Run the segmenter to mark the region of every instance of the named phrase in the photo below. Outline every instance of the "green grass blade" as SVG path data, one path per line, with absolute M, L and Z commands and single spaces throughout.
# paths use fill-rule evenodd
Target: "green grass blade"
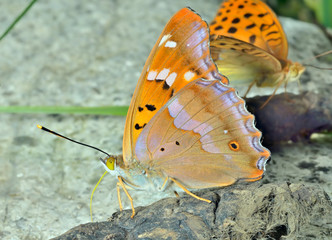
M 0 113 L 7 113 L 30 114 L 77 114 L 100 115 L 107 115 L 122 116 L 126 116 L 128 110 L 128 106 L 112 106 L 94 107 L 64 106 L 0 106 Z
M 38 1 L 36 0 L 32 0 L 28 6 L 24 9 L 22 13 L 18 16 L 16 18 L 12 23 L 1 36 L 0 39 L 0 41 L 9 33 L 20 20 L 29 10 L 35 3 L 36 2 Z

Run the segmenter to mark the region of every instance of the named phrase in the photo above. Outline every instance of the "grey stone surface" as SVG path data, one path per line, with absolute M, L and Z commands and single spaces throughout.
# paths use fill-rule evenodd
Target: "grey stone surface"
M 88 1 L 53 1 L 38 1 L 28 14 L 0 44 L 0 105 L 91 106 L 120 105 L 128 105 L 142 68 L 151 49 L 167 21 L 176 11 L 185 6 L 190 6 L 209 21 L 213 18 L 220 1 L 155 1 L 151 0 L 139 1 L 96 0 Z M 79 224 L 89 222 L 89 200 L 91 191 L 104 170 L 99 163 L 100 154 L 47 134 L 37 129 L 35 124 L 41 124 L 75 139 L 94 145 L 114 154 L 121 153 L 124 122 L 124 117 L 71 115 L 1 114 L 0 157 L 0 239 L 45 239 L 56 236 Z M 316 182 L 332 197 L 331 160 L 331 140 L 319 138 L 308 144 L 285 144 L 273 150 L 272 162 L 267 166 L 267 181 Z M 294 60 L 302 60 L 329 49 L 331 45 L 320 30 L 313 25 L 283 18 L 286 32 L 290 37 L 290 57 Z M 118 209 L 115 186 L 116 181 L 109 176 L 103 180 L 96 192 L 93 203 L 94 217 L 96 221 L 103 221 Z M 311 89 L 318 92 L 332 82 L 330 72 L 308 69 L 301 80 L 302 88 Z M 0 2 L 1 33 L 3 32 L 13 19 L 28 3 L 22 0 Z M 165 196 L 149 193 L 131 192 L 136 206 L 147 205 Z M 324 60 L 312 60 L 312 64 L 323 66 L 332 65 Z M 272 89 L 262 89 L 251 93 L 271 93 Z M 297 91 L 296 82 L 289 86 L 289 91 Z M 125 207 L 129 208 L 129 203 L 125 201 Z
M 101 239 L 191 239 L 195 240 L 208 239 L 326 239 L 332 238 L 332 232 L 330 219 L 332 218 L 332 204 L 326 193 L 317 185 L 311 185 L 283 183 L 261 185 L 257 184 L 243 185 L 226 189 L 200 191 L 200 196 L 212 200 L 210 204 L 192 198 L 187 196 L 180 199 L 170 198 L 161 200 L 147 207 L 141 207 L 134 218 L 130 219 L 131 211 L 118 212 L 112 215 L 108 222 L 89 223 L 75 227 L 53 240 L 78 239 L 84 240 Z

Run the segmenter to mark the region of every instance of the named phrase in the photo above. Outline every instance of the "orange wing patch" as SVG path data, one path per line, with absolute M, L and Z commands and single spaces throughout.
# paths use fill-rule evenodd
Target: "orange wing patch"
M 211 22 L 210 27 L 211 39 L 213 39 L 219 35 L 228 36 L 250 43 L 270 53 L 279 59 L 287 60 L 288 50 L 288 46 L 286 36 L 275 14 L 265 3 L 258 0 L 229 0 L 222 3 L 220 8 L 214 20 Z
M 190 82 L 198 78 L 203 78 L 209 80 L 221 80 L 224 84 L 228 84 L 228 80 L 219 73 L 214 63 L 211 59 L 209 47 L 209 35 L 207 23 L 201 19 L 201 17 L 188 8 L 184 8 L 174 15 L 168 23 L 156 43 L 144 67 L 133 97 L 130 106 L 126 122 L 123 144 L 124 156 L 124 161 L 130 161 L 134 155 L 132 151 L 138 137 L 142 130 L 159 109 L 178 91 Z

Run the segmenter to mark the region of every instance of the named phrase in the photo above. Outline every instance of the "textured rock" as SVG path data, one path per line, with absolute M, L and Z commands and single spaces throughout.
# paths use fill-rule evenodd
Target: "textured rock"
M 268 100 L 269 96 L 259 96 L 252 98 L 247 98 L 246 101 L 247 106 L 250 112 L 254 114 L 256 118 L 256 125 L 263 133 L 264 143 L 269 145 L 284 141 L 293 141 L 308 140 L 313 133 L 319 133 L 323 131 L 332 131 L 332 105 L 331 107 L 332 98 L 331 94 L 332 90 L 332 84 L 330 89 L 319 94 L 315 94 L 314 92 L 307 92 L 297 95 L 291 93 L 275 95 L 267 105 L 262 108 L 263 104 Z
M 188 196 L 179 199 L 171 198 L 161 200 L 147 207 L 139 208 L 135 217 L 130 219 L 131 211 L 126 211 L 114 213 L 109 221 L 92 223 L 81 225 L 70 230 L 53 240 L 78 239 L 84 240 L 101 239 L 204 239 L 300 239 L 323 239 L 332 238 L 332 228 L 330 220 L 332 216 L 332 204 L 327 194 L 317 185 L 310 185 L 283 183 L 279 184 L 267 184 L 259 186 L 255 184 L 212 191 L 201 192 L 200 196 L 212 200 L 211 204 L 196 200 Z

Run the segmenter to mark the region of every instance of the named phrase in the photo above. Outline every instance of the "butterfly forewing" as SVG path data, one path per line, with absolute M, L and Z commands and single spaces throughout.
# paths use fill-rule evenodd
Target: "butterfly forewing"
M 260 144 L 261 133 L 254 127 L 254 117 L 245 108 L 244 101 L 235 93 L 234 89 L 222 84 L 218 80 L 212 81 L 198 79 L 183 88 L 159 111 L 143 130 L 138 139 L 135 150 L 138 161 L 149 168 L 176 179 L 189 188 L 205 188 L 229 185 L 240 179 L 249 180 L 256 180 L 262 178 L 265 163 L 270 155 L 269 151 Z
M 145 126 L 161 107 L 178 91 L 191 81 L 201 77 L 210 80 L 218 79 L 227 84 L 229 80 L 218 73 L 218 71 L 210 56 L 209 43 L 209 35 L 207 25 L 198 15 L 188 8 L 184 8 L 173 16 L 166 26 L 155 45 L 145 65 L 134 94 L 127 117 L 123 142 L 124 156 L 125 161 L 130 161 L 134 155 L 132 151 L 135 145 L 137 138 Z
M 210 25 L 210 31 L 212 39 L 219 35 L 232 37 L 247 42 L 265 50 L 279 59 L 287 59 L 288 51 L 288 46 L 286 36 L 275 14 L 264 2 L 257 0 L 228 0 L 223 2 L 215 18 Z

